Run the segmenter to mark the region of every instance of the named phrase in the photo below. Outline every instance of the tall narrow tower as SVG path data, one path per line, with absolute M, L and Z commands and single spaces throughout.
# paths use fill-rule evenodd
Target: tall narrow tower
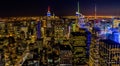
M 47 16 L 51 16 L 50 7 L 49 5 L 48 8 Z
M 95 19 L 97 19 L 97 10 L 96 6 L 96 2 L 95 0 L 95 5 L 94 10 L 95 14 L 94 12 Z
M 76 14 L 77 18 L 76 21 L 77 25 L 79 28 L 83 26 L 84 24 L 84 18 L 83 14 L 80 13 L 80 9 L 79 5 L 80 7 L 79 2 L 78 0 L 77 6 L 77 10 Z
M 79 5 L 79 1 L 77 5 L 78 7 L 78 13 L 80 13 Z
M 76 16 L 79 16 L 80 14 L 79 4 L 79 0 L 77 4 L 77 9 Z

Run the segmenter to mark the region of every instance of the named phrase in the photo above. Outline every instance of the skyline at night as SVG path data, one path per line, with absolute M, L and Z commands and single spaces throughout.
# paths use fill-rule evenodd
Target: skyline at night
M 2 0 L 4 1 L 0 1 L 0 66 L 120 66 L 120 0 L 12 0 L 6 1 L 8 0 Z
M 53 12 L 58 16 L 74 16 L 76 11 L 77 11 L 77 2 L 79 1 L 80 5 L 80 12 L 84 14 L 85 15 L 94 15 L 94 6 L 96 2 L 97 11 L 97 15 L 108 15 L 119 16 L 120 14 L 120 8 L 119 10 L 120 4 L 119 5 L 120 1 L 118 0 L 95 0 L 97 1 L 93 0 L 34 0 L 35 1 L 31 0 L 16 0 L 8 1 L 4 0 L 6 1 L 1 1 L 0 4 L 0 16 L 46 16 L 47 8 L 49 6 L 51 7 L 51 11 L 53 14 Z

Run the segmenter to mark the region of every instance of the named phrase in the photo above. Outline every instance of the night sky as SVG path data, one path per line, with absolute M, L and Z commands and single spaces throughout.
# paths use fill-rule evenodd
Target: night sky
M 53 12 L 57 15 L 60 16 L 71 15 L 75 15 L 75 13 L 77 10 L 77 2 L 78 0 L 2 0 L 4 1 L 0 1 L 0 16 L 43 16 L 45 15 L 46 17 L 47 7 L 50 6 L 51 8 L 51 12 Z M 97 10 L 97 15 L 120 15 L 120 0 L 96 0 Z M 80 3 L 80 12 L 84 14 L 85 15 L 93 15 L 94 13 L 94 6 L 95 0 L 79 0 Z

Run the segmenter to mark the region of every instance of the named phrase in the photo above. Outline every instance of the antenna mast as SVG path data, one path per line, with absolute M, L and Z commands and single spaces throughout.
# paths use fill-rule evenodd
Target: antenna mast
M 94 4 L 95 8 L 94 6 L 95 12 L 94 16 L 95 14 L 95 20 L 97 17 L 97 11 L 96 4 L 96 0 L 94 0 L 95 2 L 95 6 Z

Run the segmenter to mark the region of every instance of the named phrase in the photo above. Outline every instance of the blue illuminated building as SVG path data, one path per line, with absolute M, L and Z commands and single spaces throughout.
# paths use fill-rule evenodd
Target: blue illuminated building
M 120 33 L 118 32 L 114 32 L 110 35 L 111 36 L 107 38 L 118 43 L 120 43 Z
M 52 15 L 51 14 L 50 12 L 47 12 L 47 15 L 48 17 Z
M 47 16 L 50 17 L 51 16 L 50 7 L 48 5 L 48 9 Z
M 120 29 L 118 28 L 114 28 L 112 27 L 113 23 L 112 25 L 113 21 L 112 23 L 110 22 L 108 22 L 104 21 L 106 22 L 101 22 L 101 25 L 99 26 L 95 26 L 93 27 L 94 31 L 99 33 L 98 37 L 99 36 L 100 37 L 99 44 L 99 51 L 100 61 L 99 62 L 100 66 L 119 66 L 120 64 L 120 57 L 119 59 L 120 55 L 120 51 L 119 53 L 120 49 L 120 30 L 119 32 Z M 88 43 L 87 43 L 88 45 L 90 44 Z
M 79 16 L 81 14 L 78 12 L 76 12 L 76 16 Z
M 101 43 L 99 45 L 99 49 L 100 53 L 99 51 L 100 55 L 99 53 L 100 57 L 100 59 L 103 60 L 99 62 L 100 64 L 100 66 L 104 65 L 105 66 L 119 66 L 120 65 L 119 61 L 120 63 L 120 58 L 119 60 L 120 54 L 119 50 L 120 48 L 120 33 L 118 28 L 114 28 L 110 27 L 112 28 L 106 28 L 106 30 L 107 30 L 105 34 L 107 38 L 106 39 L 102 39 L 98 42 Z
M 107 28 L 107 31 L 105 33 L 106 39 L 109 39 L 118 43 L 120 43 L 120 33 L 118 28 Z
M 37 39 L 40 39 L 41 37 L 41 22 L 38 22 L 37 27 Z
M 92 35 L 91 37 L 91 32 L 89 32 L 86 28 L 86 40 L 87 50 L 86 48 L 87 52 L 86 55 L 87 53 L 87 57 L 89 57 L 90 52 L 89 54 L 90 49 L 91 39 Z

